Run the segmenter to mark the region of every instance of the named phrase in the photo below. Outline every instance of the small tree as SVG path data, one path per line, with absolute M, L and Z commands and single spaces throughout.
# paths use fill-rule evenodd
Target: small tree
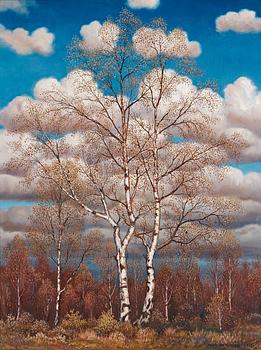
M 116 262 L 114 258 L 115 254 L 115 248 L 113 242 L 110 240 L 106 240 L 103 245 L 102 253 L 97 258 L 97 262 L 101 272 L 102 288 L 106 302 L 106 311 L 110 311 L 111 314 L 113 314 L 113 298 L 115 294 L 117 281 L 117 275 L 115 267 L 116 267 Z
M 217 327 L 220 331 L 224 331 L 223 330 L 227 320 L 228 311 L 229 311 L 227 302 L 225 301 L 223 296 L 219 294 L 215 294 L 212 298 L 207 308 L 207 319 L 209 323 Z
M 40 312 L 42 319 L 44 319 L 48 323 L 49 319 L 55 299 L 56 293 L 55 287 L 50 279 L 46 278 L 41 281 L 41 284 L 38 289 L 37 292 L 36 298 L 37 306 Z
M 21 237 L 17 235 L 8 246 L 6 249 L 6 265 L 5 270 L 6 274 L 6 278 L 10 284 L 11 288 L 15 291 L 16 299 L 16 319 L 18 320 L 21 314 L 22 306 L 22 298 L 28 291 L 30 287 L 33 277 L 33 271 L 29 263 L 29 253 L 24 241 Z
M 168 322 L 169 320 L 169 307 L 174 291 L 174 279 L 175 277 L 174 272 L 171 267 L 164 265 L 163 265 L 158 272 L 156 279 L 156 295 L 161 302 L 163 306 L 163 313 L 165 317 L 165 321 Z
M 43 251 L 49 258 L 54 265 L 56 270 L 56 293 L 55 314 L 54 325 L 56 326 L 59 321 L 59 317 L 61 297 L 69 284 L 77 273 L 85 259 L 93 256 L 99 248 L 101 240 L 101 234 L 97 231 L 93 231 L 87 234 L 83 230 L 83 221 L 78 210 L 64 194 L 61 189 L 50 186 L 49 188 L 45 187 L 44 191 L 40 191 L 41 198 L 46 201 L 44 205 L 40 205 L 34 208 L 31 218 L 31 228 L 28 232 L 28 237 L 36 251 Z M 71 271 L 62 284 L 62 273 L 67 267 L 71 267 Z

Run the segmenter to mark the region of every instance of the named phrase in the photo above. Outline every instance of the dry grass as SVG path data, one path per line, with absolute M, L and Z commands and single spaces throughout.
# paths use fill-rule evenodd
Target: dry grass
M 261 343 L 248 347 L 239 347 L 208 345 L 202 346 L 183 344 L 166 343 L 166 341 L 159 340 L 153 344 L 129 343 L 123 344 L 120 342 L 115 341 L 106 339 L 107 340 L 90 340 L 86 341 L 80 340 L 75 341 L 69 344 L 42 344 L 28 343 L 20 344 L 0 344 L 0 350 L 68 350 L 123 350 L 127 349 L 132 350 L 161 350 L 165 349 L 172 350 L 222 350 L 261 350 Z

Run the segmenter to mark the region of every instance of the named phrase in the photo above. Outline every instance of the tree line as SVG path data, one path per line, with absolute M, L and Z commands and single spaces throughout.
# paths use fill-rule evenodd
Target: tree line
M 195 251 L 190 249 L 184 249 L 166 254 L 158 258 L 154 305 L 154 311 L 150 322 L 152 326 L 157 327 L 157 323 L 172 324 L 186 328 L 192 325 L 199 327 L 206 325 L 213 326 L 222 331 L 231 328 L 241 321 L 261 310 L 260 290 L 261 282 L 261 262 L 257 259 L 250 262 L 240 262 L 240 253 L 238 243 L 235 238 L 230 236 L 225 244 L 215 246 L 209 252 L 203 272 L 199 259 L 195 255 Z M 81 263 L 80 267 L 73 261 L 60 271 L 59 264 L 51 263 L 49 257 L 43 254 L 33 255 L 33 247 L 23 237 L 17 236 L 7 246 L 4 253 L 4 262 L 0 270 L 0 316 L 2 320 L 12 313 L 18 320 L 24 312 L 30 313 L 36 319 L 44 320 L 51 326 L 56 325 L 72 310 L 77 311 L 87 320 L 96 320 L 105 312 L 111 313 L 115 318 L 119 318 L 120 312 L 120 293 L 119 282 L 115 269 L 116 260 L 112 260 L 114 252 L 112 241 L 104 239 L 97 251 L 98 255 L 91 255 L 95 263 L 95 274 L 90 271 L 85 263 Z M 141 316 L 143 305 L 143 299 L 146 294 L 146 273 L 141 267 L 141 258 L 132 258 L 130 262 L 129 285 L 130 298 L 132 306 L 131 321 L 135 322 Z

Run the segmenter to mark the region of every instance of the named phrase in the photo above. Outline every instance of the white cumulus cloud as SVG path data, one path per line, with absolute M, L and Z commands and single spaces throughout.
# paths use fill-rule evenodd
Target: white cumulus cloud
M 34 3 L 34 1 L 33 0 L 29 1 L 23 0 L 0 0 L 0 12 L 4 12 L 9 10 L 18 13 L 23 14 L 27 14 L 28 12 L 28 7 L 33 5 Z
M 229 167 L 221 182 L 217 179 L 218 175 L 213 176 L 213 190 L 215 194 L 221 195 L 237 197 L 243 200 L 248 200 L 261 201 L 261 173 L 254 172 L 250 172 L 245 175 L 239 168 Z
M 261 18 L 256 16 L 256 12 L 246 9 L 244 9 L 238 12 L 229 11 L 225 15 L 219 16 L 216 20 L 216 30 L 219 32 L 223 32 L 231 30 L 232 31 L 242 33 L 252 33 L 261 32 Z
M 53 51 L 54 34 L 48 31 L 48 29 L 44 27 L 39 28 L 35 30 L 30 34 L 28 31 L 23 28 L 17 28 L 13 30 L 9 30 L 2 25 L 0 25 L 0 42 L 4 45 L 8 46 L 18 54 L 24 55 L 28 55 L 33 53 L 37 53 L 43 55 L 50 55 Z
M 80 30 L 80 33 L 83 39 L 83 43 L 84 47 L 90 50 L 103 50 L 112 51 L 114 46 L 115 46 L 118 39 L 119 34 L 119 30 L 118 26 L 111 22 L 107 21 L 102 24 L 99 21 L 95 20 L 86 25 L 83 25 Z
M 261 246 L 261 225 L 257 224 L 249 224 L 235 230 L 235 232 L 240 242 L 243 247 L 247 247 L 260 248 Z
M 261 136 L 261 91 L 258 91 L 256 87 L 252 81 L 246 77 L 240 77 L 231 84 L 227 85 L 224 91 L 226 107 L 228 118 L 230 123 L 241 127 L 250 129 L 253 132 Z
M 158 7 L 160 3 L 160 0 L 128 0 L 127 2 L 128 6 L 134 9 L 142 9 L 140 8 L 154 9 Z

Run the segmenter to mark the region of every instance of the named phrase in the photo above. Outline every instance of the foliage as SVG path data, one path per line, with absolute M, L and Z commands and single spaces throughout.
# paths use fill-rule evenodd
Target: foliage
M 8 315 L 8 316 L 5 322 L 1 321 L 0 326 L 0 334 L 3 336 L 7 336 L 20 335 L 21 337 L 25 337 L 34 336 L 38 333 L 40 332 L 44 334 L 47 334 L 49 330 L 49 326 L 48 325 L 45 321 L 41 320 L 34 320 L 33 316 L 28 313 L 23 313 L 17 321 L 12 315 Z
M 233 316 L 231 312 L 229 312 L 228 305 L 226 301 L 223 296 L 218 294 L 213 296 L 207 308 L 207 320 L 210 325 L 212 325 L 221 331 L 228 328 L 232 326 L 233 320 Z
M 65 317 L 62 321 L 61 324 L 62 333 L 64 329 L 64 331 L 66 336 L 68 337 L 72 337 L 76 335 L 79 332 L 87 328 L 88 322 L 82 318 L 81 314 L 77 311 L 75 311 L 71 310 Z
M 136 336 L 137 341 L 143 343 L 150 343 L 154 341 L 156 337 L 156 332 L 152 329 L 148 327 L 147 328 L 143 328 L 139 330 Z
M 167 327 L 168 327 L 169 323 L 170 322 L 166 322 L 166 321 L 162 314 L 157 310 L 154 311 L 156 312 L 153 312 L 151 319 L 149 323 L 149 327 L 156 331 L 158 335 L 159 334 L 162 334 Z
M 108 337 L 111 333 L 115 332 L 118 328 L 118 322 L 110 312 L 103 312 L 101 316 L 99 318 L 97 322 L 96 331 L 99 336 L 101 336 Z
M 114 340 L 118 342 L 123 343 L 125 342 L 126 338 L 122 333 L 118 331 L 115 331 L 111 333 L 110 332 L 109 339 Z
M 128 339 L 134 339 L 134 338 L 138 331 L 138 329 L 129 322 L 119 322 L 117 326 L 117 330 L 125 337 Z
M 164 331 L 163 335 L 168 338 L 173 338 L 175 337 L 177 333 L 177 329 L 173 327 L 167 327 Z

